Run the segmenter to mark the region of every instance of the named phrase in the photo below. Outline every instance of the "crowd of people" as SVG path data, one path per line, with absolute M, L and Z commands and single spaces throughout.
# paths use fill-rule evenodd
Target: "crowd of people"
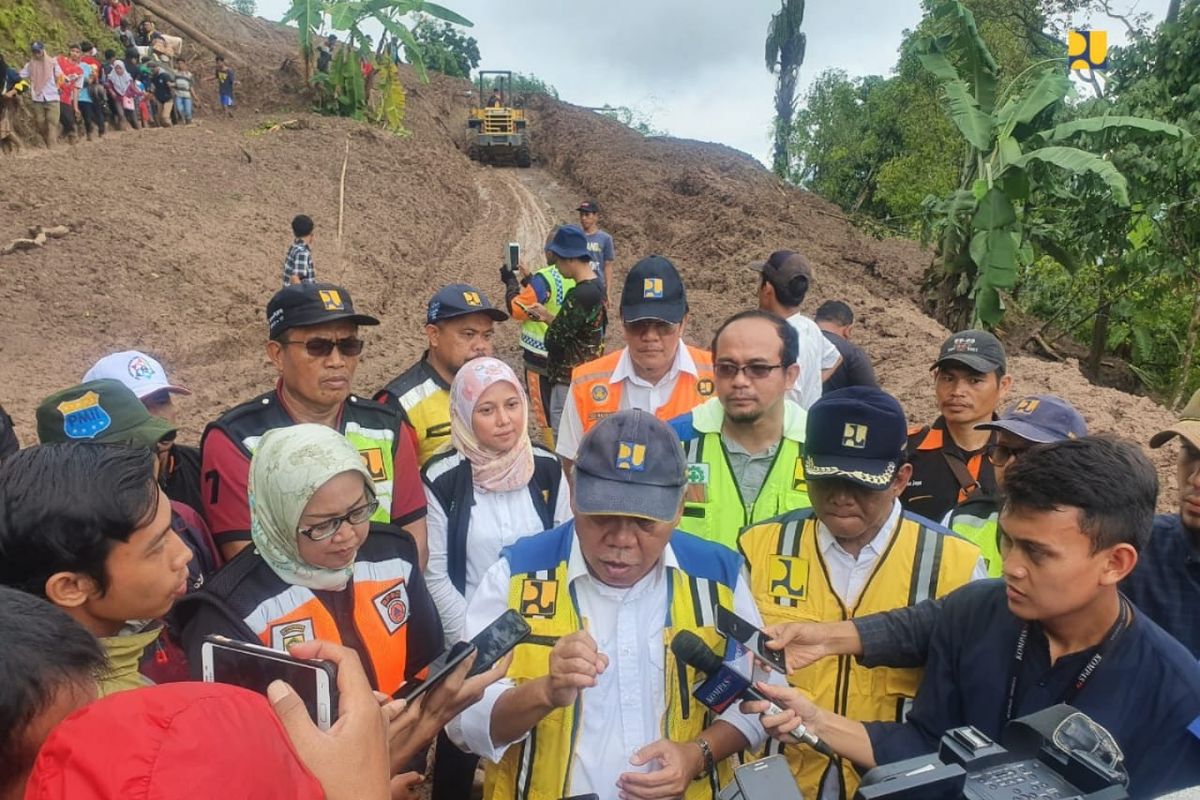
M 476 285 L 447 284 L 427 302 L 422 357 L 369 398 L 356 392 L 356 369 L 378 319 L 357 306 L 347 287 L 317 281 L 311 260 L 312 219 L 297 216 L 282 284 L 265 305 L 265 349 L 278 381 L 207 424 L 198 449 L 176 441 L 176 401 L 189 395 L 153 356 L 132 350 L 111 354 L 37 407 L 37 444 L 19 450 L 9 419 L 0 414 L 0 786 L 0 798 L 118 798 L 130 779 L 163 788 L 220 784 L 237 797 L 412 797 L 433 748 L 432 797 L 469 798 L 477 764 L 483 763 L 485 798 L 715 798 L 738 762 L 782 752 L 805 798 L 851 797 L 868 768 L 934 751 L 944 730 L 969 724 L 997 741 L 1007 721 L 1065 702 L 1111 733 L 1115 748 L 1096 755 L 1141 798 L 1200 782 L 1200 393 L 1150 447 L 1178 444 L 1179 512 L 1155 516 L 1158 477 L 1139 444 L 1093 434 L 1068 397 L 1009 394 L 1016 383 L 1001 342 L 985 330 L 956 331 L 930 358 L 930 388 L 940 415 L 912 428 L 900 403 L 878 385 L 868 354 L 852 343 L 853 309 L 831 300 L 810 319 L 801 309 L 817 277 L 799 252 L 779 249 L 747 269 L 758 305 L 732 313 L 707 343 L 689 342 L 687 283 L 668 257 L 642 257 L 618 281 L 612 238 L 597 240 L 599 205 L 589 200 L 547 239 L 544 266 L 504 265 L 501 307 Z M 275 682 L 265 699 L 234 687 L 199 684 L 199 650 L 211 634 L 336 662 L 341 714 L 331 730 L 317 730 L 292 687 Z M 672 639 L 687 631 L 722 656 L 729 650 L 715 623 L 721 607 L 767 631 L 787 662 L 759 686 L 768 699 L 709 711 L 691 693 L 703 674 L 671 651 Z M 451 644 L 469 639 L 510 609 L 532 630 L 510 654 L 471 677 L 472 658 L 412 704 L 393 699 Z M 524 376 L 493 354 L 512 318 L 518 321 Z M 619 321 L 626 346 L 604 353 L 609 320 Z M 799 723 L 825 743 L 819 750 L 789 737 Z
M 196 77 L 182 53 L 183 39 L 157 31 L 154 19 L 144 16 L 134 29 L 131 19 L 132 6 L 128 0 L 103 0 L 95 6 L 98 18 L 112 29 L 123 46 L 123 53 L 111 48 L 102 52 L 90 41 L 69 44 L 65 53 L 52 55 L 42 41 L 31 42 L 27 60 L 10 63 L 0 53 L 0 149 L 19 150 L 23 143 L 14 130 L 13 121 L 22 97 L 28 96 L 38 134 L 48 149 L 65 140 L 72 144 L 84 136 L 88 141 L 112 131 L 191 124 L 198 104 Z M 232 113 L 235 75 L 218 55 L 214 77 L 223 110 Z

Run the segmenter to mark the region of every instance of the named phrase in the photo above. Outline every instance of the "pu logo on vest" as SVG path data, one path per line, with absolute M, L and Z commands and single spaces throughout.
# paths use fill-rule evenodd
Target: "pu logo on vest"
M 1069 31 L 1068 42 L 1068 59 L 1071 70 L 1101 70 L 1107 68 L 1107 32 L 1090 30 Z
M 708 397 L 712 396 L 715 390 L 715 385 L 712 379 L 708 378 L 702 378 L 697 381 L 696 388 L 699 395 L 703 397 Z
M 271 646 L 275 649 L 285 651 L 291 645 L 315 639 L 312 618 L 307 618 L 299 620 L 292 621 L 271 626 L 270 631 Z
M 842 446 L 857 449 L 864 449 L 866 445 L 868 430 L 866 425 L 855 423 L 846 423 L 844 429 L 842 439 Z
M 685 501 L 693 503 L 708 503 L 707 491 L 710 478 L 710 465 L 706 463 L 689 463 L 687 467 L 686 475 L 687 483 L 685 494 Z
M 480 295 L 476 292 L 463 292 L 463 299 L 469 306 L 480 307 L 483 305 Z
M 1040 400 L 1033 398 L 1026 398 L 1019 401 L 1014 408 L 1014 413 L 1032 414 L 1040 404 Z
M 319 290 L 319 296 L 323 304 L 324 310 L 329 311 L 339 311 L 344 310 L 344 304 L 338 290 Z
M 406 623 L 409 616 L 409 599 L 404 581 L 400 580 L 397 584 L 374 597 L 373 603 L 389 634 L 394 634 Z
M 111 426 L 112 420 L 107 412 L 99 403 L 99 395 L 94 391 L 89 391 L 79 398 L 58 404 L 57 409 L 63 416 L 64 434 L 71 439 L 91 439 Z
M 794 467 L 792 489 L 795 491 L 807 492 L 807 480 L 802 458 L 797 458 Z
M 664 290 L 662 278 L 645 278 L 643 286 L 643 295 L 644 299 L 662 299 Z
M 557 580 L 543 580 L 527 579 L 522 582 L 520 606 L 520 613 L 526 617 L 541 617 L 550 618 L 555 615 L 557 598 Z
M 808 561 L 802 558 L 782 556 L 773 556 L 770 565 L 768 593 L 773 596 L 800 599 L 806 599 L 809 567 Z
M 638 472 L 645 471 L 645 445 L 632 442 L 622 441 L 618 443 L 618 451 L 615 465 L 617 469 Z
M 383 453 L 381 448 L 371 448 L 359 451 L 365 466 L 373 481 L 377 482 L 386 479 L 386 470 L 384 464 Z
M 591 397 L 594 402 L 599 403 L 605 402 L 609 396 L 609 392 L 606 386 L 602 385 L 596 385 L 591 390 Z

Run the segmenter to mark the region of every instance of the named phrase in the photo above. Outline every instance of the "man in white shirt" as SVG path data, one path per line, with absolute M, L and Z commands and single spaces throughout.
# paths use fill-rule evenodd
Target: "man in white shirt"
M 731 708 L 714 717 L 689 694 L 698 674 L 669 652 L 674 635 L 688 629 L 716 648 L 724 641 L 714 628 L 718 603 L 757 625 L 761 620 L 740 575 L 740 558 L 730 550 L 676 530 L 686 485 L 684 457 L 678 439 L 666 424 L 642 410 L 626 410 L 605 418 L 582 440 L 576 465 L 574 521 L 516 542 L 486 574 L 470 602 L 466 617 L 469 637 L 511 607 L 519 611 L 534 630 L 517 649 L 507 678 L 487 689 L 481 702 L 463 712 L 449 730 L 458 743 L 488 760 L 488 800 L 514 800 L 518 797 L 554 798 L 594 793 L 602 800 L 678 797 L 711 800 L 728 778 L 727 758 L 740 750 L 756 748 L 764 741 L 758 721 Z
M 789 394 L 789 398 L 807 411 L 822 395 L 822 383 L 832 375 L 842 360 L 837 348 L 827 339 L 813 320 L 798 311 L 813 281 L 812 267 L 801 254 L 786 249 L 773 252 L 765 262 L 752 264 L 750 268 L 762 274 L 758 291 L 759 308 L 785 319 L 796 329 L 800 340 L 798 362 L 801 368 L 794 388 Z
M 569 471 L 583 437 L 600 420 L 622 409 L 642 409 L 666 421 L 686 413 L 716 393 L 710 352 L 684 344 L 683 337 L 688 321 L 688 307 L 684 285 L 673 263 L 663 256 L 647 256 L 632 267 L 623 285 L 620 308 L 626 347 L 575 368 L 559 428 L 555 449 Z

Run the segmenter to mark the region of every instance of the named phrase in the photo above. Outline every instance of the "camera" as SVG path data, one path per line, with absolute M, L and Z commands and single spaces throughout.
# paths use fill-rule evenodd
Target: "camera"
M 943 735 L 937 754 L 922 756 L 874 768 L 866 773 L 853 800 L 1046 800 L 1068 798 L 1084 800 L 1127 800 L 1127 776 L 1122 765 L 1123 757 L 1111 734 L 1085 715 L 1070 706 L 1060 705 L 1011 721 L 1003 731 L 1004 747 L 971 726 L 952 729 Z

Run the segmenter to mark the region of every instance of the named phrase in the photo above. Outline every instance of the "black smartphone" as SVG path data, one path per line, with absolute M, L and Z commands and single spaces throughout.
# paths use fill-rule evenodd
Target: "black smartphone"
M 408 681 L 397 690 L 393 697 L 411 702 L 415 700 L 442 681 L 468 657 L 476 650 L 471 643 L 459 641 L 453 645 L 427 666 L 427 677 L 423 680 Z
M 766 647 L 766 643 L 770 638 L 767 634 L 723 606 L 717 608 L 716 626 L 719 633 L 740 643 L 768 666 L 782 674 L 787 674 L 786 658 L 784 650 L 772 650 Z
M 508 265 L 511 270 L 516 271 L 518 270 L 520 262 L 520 244 L 516 242 L 510 242 L 507 247 L 508 257 Z
M 510 651 L 530 634 L 531 628 L 517 611 L 509 609 L 474 637 L 471 641 L 479 654 L 467 677 L 472 677 L 490 669 Z
M 205 682 L 217 682 L 235 685 L 266 695 L 267 687 L 275 680 L 283 680 L 295 690 L 305 704 L 310 716 L 320 729 L 326 730 L 337 720 L 337 668 L 333 663 L 317 659 L 309 660 L 298 659 L 287 653 L 260 645 L 241 642 L 210 634 L 201 646 L 202 677 Z
M 748 800 L 764 798 L 775 800 L 804 800 L 785 756 L 775 755 L 740 766 L 734 770 L 735 780 L 741 791 L 742 796 Z

